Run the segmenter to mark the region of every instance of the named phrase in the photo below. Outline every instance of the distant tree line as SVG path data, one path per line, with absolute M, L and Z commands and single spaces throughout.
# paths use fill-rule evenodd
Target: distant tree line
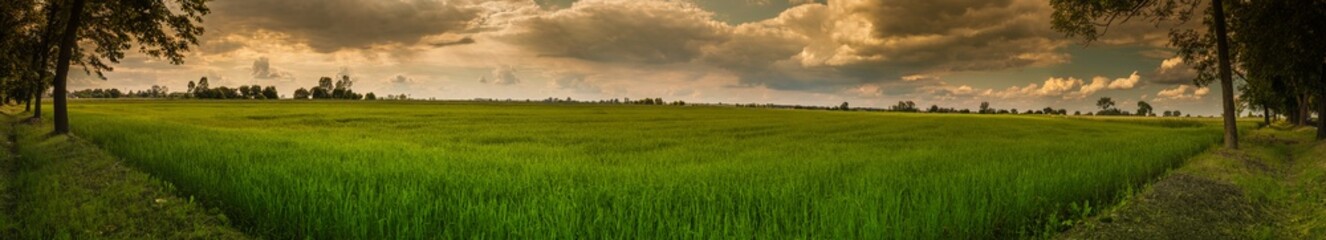
M 151 88 L 139 91 L 122 92 L 121 90 L 113 88 L 107 89 L 87 89 L 70 92 L 70 97 L 73 98 L 180 98 L 184 97 L 177 94 L 181 93 L 175 93 L 177 95 L 173 96 L 168 92 L 168 88 L 164 86 L 153 85 Z
M 318 85 L 308 89 L 302 88 L 296 90 L 293 95 L 294 99 L 304 100 L 305 99 L 325 99 L 348 100 L 377 100 L 375 93 L 362 94 L 356 93 L 352 88 L 354 82 L 350 76 L 346 75 L 342 75 L 340 79 L 335 81 L 330 77 L 325 77 L 319 78 Z
M 1033 115 L 1060 115 L 1064 116 L 1069 115 L 1068 109 L 1047 107 L 1040 109 L 1034 109 L 1020 110 L 1016 108 L 1006 109 L 1000 109 L 992 108 L 989 102 L 982 102 L 977 110 L 952 108 L 933 105 L 925 109 L 919 109 L 914 101 L 901 101 L 896 104 L 887 108 L 853 107 L 847 101 L 835 106 L 817 106 L 795 105 L 761 104 L 752 103 L 746 104 L 732 104 L 732 106 L 754 108 L 794 109 L 815 110 L 850 111 L 885 112 L 914 112 L 956 114 L 1010 114 Z M 1102 109 L 1096 112 L 1088 112 L 1074 111 L 1071 115 L 1078 116 L 1148 116 L 1153 117 L 1157 116 L 1153 111 L 1153 107 L 1145 101 L 1138 101 L 1138 109 L 1136 114 L 1116 108 L 1113 100 L 1107 97 L 1098 101 L 1096 105 Z M 1184 115 L 1179 111 L 1164 111 L 1164 117 L 1191 117 L 1191 115 Z M 716 105 L 728 105 L 720 103 Z
M 588 100 L 578 100 L 570 98 L 571 97 L 561 98 L 550 97 L 538 102 L 549 103 L 570 103 L 593 104 L 614 104 L 637 105 L 666 105 L 683 106 L 687 104 L 685 101 L 678 101 L 668 102 L 660 98 L 644 98 L 632 100 L 631 98 L 616 99 Z M 482 101 L 495 101 L 497 100 L 485 99 L 475 99 Z M 507 99 L 508 102 L 514 102 L 514 100 Z M 534 102 L 530 100 L 525 100 L 525 102 Z
M 232 88 L 224 86 L 212 88 L 207 78 L 203 77 L 197 82 L 190 81 L 187 86 L 187 95 L 197 99 L 246 99 L 269 100 L 276 100 L 280 98 L 277 89 L 273 86 L 264 87 L 257 85 L 245 86 L 241 86 L 237 88 Z

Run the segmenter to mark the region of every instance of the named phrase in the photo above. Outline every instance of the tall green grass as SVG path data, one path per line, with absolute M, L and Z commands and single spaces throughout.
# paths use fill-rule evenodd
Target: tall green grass
M 965 239 L 1031 235 L 1048 216 L 1062 213 L 1073 203 L 1109 201 L 1123 189 L 1157 175 L 1217 142 L 1222 135 L 1218 127 L 1174 123 L 1152 124 L 1045 117 L 907 114 L 686 107 L 384 102 L 252 102 L 108 101 L 71 104 L 74 133 L 92 140 L 135 165 L 220 208 L 250 231 L 275 238 L 350 238 L 391 239 L 452 238 L 838 238 Z

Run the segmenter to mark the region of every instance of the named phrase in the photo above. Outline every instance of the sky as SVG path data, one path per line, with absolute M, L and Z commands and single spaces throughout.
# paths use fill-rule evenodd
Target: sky
M 1192 27 L 1192 23 L 1155 23 L 1135 21 L 1111 28 L 1102 40 L 1088 44 L 1051 30 L 1050 17 L 1053 10 L 1045 0 L 591 0 L 226 0 L 208 2 L 213 12 L 204 19 L 205 34 L 181 66 L 132 53 L 102 79 L 75 73 L 71 89 L 106 88 L 145 89 L 158 84 L 182 92 L 190 81 L 208 78 L 211 86 L 275 85 L 288 98 L 296 88 L 316 86 L 319 77 L 352 76 L 356 93 L 407 94 L 414 99 L 543 99 L 551 97 L 590 100 L 621 98 L 653 98 L 712 103 L 766 103 L 835 106 L 845 101 L 856 107 L 888 107 L 900 101 L 914 101 L 917 105 L 976 109 L 983 101 L 998 109 L 1064 108 L 1072 111 L 1094 111 L 1097 98 L 1112 97 L 1123 110 L 1135 111 L 1137 101 L 1148 101 L 1159 111 L 1177 110 L 1196 115 L 1215 115 L 1219 112 L 1218 87 L 1196 87 L 1189 81 L 1196 74 L 1167 47 L 1169 28 Z

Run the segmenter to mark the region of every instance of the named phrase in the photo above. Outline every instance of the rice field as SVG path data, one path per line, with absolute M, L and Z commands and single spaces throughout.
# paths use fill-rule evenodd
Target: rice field
M 1100 120 L 1044 116 L 917 114 L 758 109 L 693 106 L 643 106 L 412 102 L 306 102 L 80 101 L 69 105 L 75 134 L 98 144 L 135 167 L 174 184 L 178 190 L 223 211 L 247 231 L 270 238 L 371 239 L 502 238 L 614 239 L 661 238 L 818 238 L 957 239 L 1015 237 L 1040 233 L 1047 221 L 1116 199 L 1122 191 L 1151 179 L 1220 141 L 1221 131 L 1217 125 L 1181 120 Z

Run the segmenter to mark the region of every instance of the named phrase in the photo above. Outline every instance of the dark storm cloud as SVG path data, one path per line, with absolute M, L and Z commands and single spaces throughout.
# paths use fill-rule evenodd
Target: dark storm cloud
M 712 14 L 691 4 L 682 2 L 585 0 L 577 3 L 570 8 L 516 22 L 512 27 L 513 33 L 502 37 L 507 41 L 541 56 L 574 58 L 594 61 L 661 64 L 691 61 L 700 55 L 702 48 L 725 39 L 726 25 L 712 20 Z
M 1032 0 L 981 1 L 906 1 L 842 0 L 822 4 L 804 5 L 790 9 L 777 18 L 759 23 L 738 26 L 731 39 L 709 53 L 707 60 L 735 71 L 746 85 L 760 85 L 786 90 L 828 91 L 864 84 L 895 82 L 908 75 L 971 71 L 1001 70 L 1065 62 L 1068 57 L 1059 51 L 1064 44 L 1048 26 L 1050 9 L 1046 3 Z
M 448 41 L 436 42 L 430 44 L 431 46 L 438 47 L 442 47 L 462 45 L 473 44 L 477 42 L 474 39 L 469 37 L 465 37 L 460 39 L 452 41 Z
M 465 30 L 473 19 L 478 18 L 482 10 L 468 1 L 402 0 L 385 1 L 373 0 L 283 0 L 279 1 L 257 0 L 227 0 L 210 2 L 214 14 L 207 19 L 212 35 L 247 34 L 255 30 L 266 30 L 286 34 L 320 52 L 331 52 L 343 49 L 361 48 L 377 44 L 416 44 L 425 36 Z
M 913 69 L 925 71 L 969 71 L 998 70 L 1028 66 L 1040 63 L 1062 62 L 1063 55 L 1058 54 L 1059 47 L 1063 45 L 1057 34 L 1050 29 L 1049 16 L 1052 10 L 1044 1 L 1032 0 L 1006 0 L 984 1 L 949 0 L 912 1 L 867 0 L 863 1 L 844 1 L 840 7 L 846 9 L 848 13 L 856 13 L 870 23 L 870 36 L 874 41 L 845 41 L 844 45 L 856 50 L 853 54 L 865 64 L 887 64 L 898 69 Z
M 896 81 L 906 75 L 966 71 L 987 71 L 1056 64 L 1067 61 L 1067 55 L 1059 51 L 1066 44 L 1049 27 L 1050 8 L 1046 2 L 1035 0 L 960 1 L 953 0 L 923 1 L 846 0 L 817 4 L 803 4 L 787 10 L 774 19 L 734 26 L 715 21 L 713 14 L 686 2 L 585 0 L 571 7 L 517 22 L 513 25 L 514 33 L 503 36 L 505 40 L 541 56 L 574 58 L 599 62 L 657 64 L 692 62 L 729 70 L 737 74 L 743 86 L 763 86 L 784 90 L 835 91 L 861 84 Z

